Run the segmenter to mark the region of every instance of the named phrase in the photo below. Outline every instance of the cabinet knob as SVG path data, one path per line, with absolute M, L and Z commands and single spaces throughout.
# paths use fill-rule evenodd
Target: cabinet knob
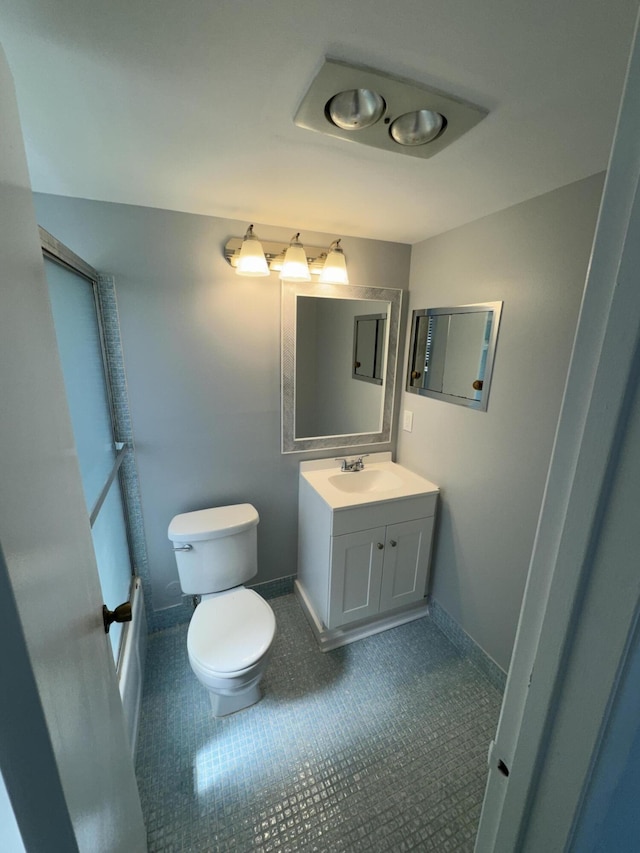
M 377 547 L 380 551 L 381 550 L 384 548 L 384 544 L 380 542 L 377 543 Z
M 397 543 L 398 542 L 394 540 L 390 540 L 390 543 L 391 547 L 396 547 Z

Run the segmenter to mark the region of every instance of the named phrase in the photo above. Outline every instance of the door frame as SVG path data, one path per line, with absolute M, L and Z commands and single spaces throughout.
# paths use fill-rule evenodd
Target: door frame
M 89 514 L 90 527 L 93 528 L 104 502 L 108 495 L 114 481 L 117 477 L 124 520 L 130 577 L 127 601 L 133 604 L 136 579 L 135 567 L 136 563 L 131 532 L 130 497 L 126 491 L 122 475 L 123 464 L 133 447 L 119 433 L 106 338 L 100 289 L 100 273 L 67 246 L 42 227 L 37 225 L 44 259 L 54 263 L 86 281 L 92 292 L 100 349 L 101 360 L 112 440 L 115 451 L 115 458 L 110 472 Z M 125 627 L 121 633 L 116 660 L 116 668 L 119 672 L 127 632 Z M 122 602 L 105 602 L 110 607 L 115 607 Z

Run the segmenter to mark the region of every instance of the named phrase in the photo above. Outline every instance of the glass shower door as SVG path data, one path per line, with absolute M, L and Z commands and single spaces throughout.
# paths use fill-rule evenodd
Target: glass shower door
M 129 598 L 132 575 L 125 516 L 118 476 L 118 467 L 125 450 L 115 442 L 111 414 L 110 398 L 104 364 L 102 342 L 93 282 L 45 256 L 45 267 L 60 357 L 78 457 L 82 482 L 104 602 L 112 609 Z M 114 659 L 117 663 L 123 625 L 113 623 L 109 635 Z

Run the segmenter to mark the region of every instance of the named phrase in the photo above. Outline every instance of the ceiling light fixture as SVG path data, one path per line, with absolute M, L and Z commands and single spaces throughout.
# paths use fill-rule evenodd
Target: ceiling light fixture
M 253 231 L 253 226 L 249 226 L 244 238 L 232 237 L 225 243 L 223 255 L 240 276 L 265 276 L 272 272 L 280 272 L 280 279 L 292 281 L 310 281 L 312 273 L 319 276 L 322 283 L 348 284 L 348 277 L 344 252 L 340 244 L 341 239 L 334 240 L 329 247 L 303 246 L 299 240 L 300 234 L 296 233 L 287 247 L 275 242 L 259 241 Z
M 332 136 L 395 152 L 423 158 L 431 157 L 453 142 L 481 121 L 488 114 L 485 109 L 423 85 L 368 68 L 355 66 L 337 60 L 327 59 L 303 99 L 294 118 L 295 125 Z
M 250 225 L 245 233 L 237 259 L 236 272 L 239 275 L 253 277 L 269 276 L 269 269 L 263 248 L 260 242 L 253 231 L 253 225 Z

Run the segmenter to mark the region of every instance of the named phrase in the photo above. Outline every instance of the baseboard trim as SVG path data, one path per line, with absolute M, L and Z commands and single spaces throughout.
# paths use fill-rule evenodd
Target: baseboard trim
M 188 623 L 193 615 L 193 606 L 189 597 L 185 595 L 180 603 L 160 610 L 152 611 L 148 615 L 148 623 L 150 632 L 152 633 Z M 253 589 L 266 599 L 270 599 L 293 593 L 293 585 L 295 576 L 291 575 L 270 581 L 249 585 L 249 588 Z
M 325 628 L 318 618 L 303 588 L 297 580 L 294 583 L 294 591 L 321 651 L 325 652 L 348 644 L 423 617 L 428 616 L 428 605 L 426 600 L 410 605 L 385 617 L 372 617 L 343 628 L 329 629 Z
M 294 586 L 295 576 L 291 575 L 277 579 L 260 583 L 249 585 L 249 588 L 253 589 L 266 599 L 271 599 L 294 593 Z
M 485 674 L 491 683 L 503 693 L 506 685 L 506 674 L 492 658 L 475 642 L 437 601 L 430 599 L 429 604 L 430 615 L 434 623 L 458 651 L 466 657 L 480 670 Z

